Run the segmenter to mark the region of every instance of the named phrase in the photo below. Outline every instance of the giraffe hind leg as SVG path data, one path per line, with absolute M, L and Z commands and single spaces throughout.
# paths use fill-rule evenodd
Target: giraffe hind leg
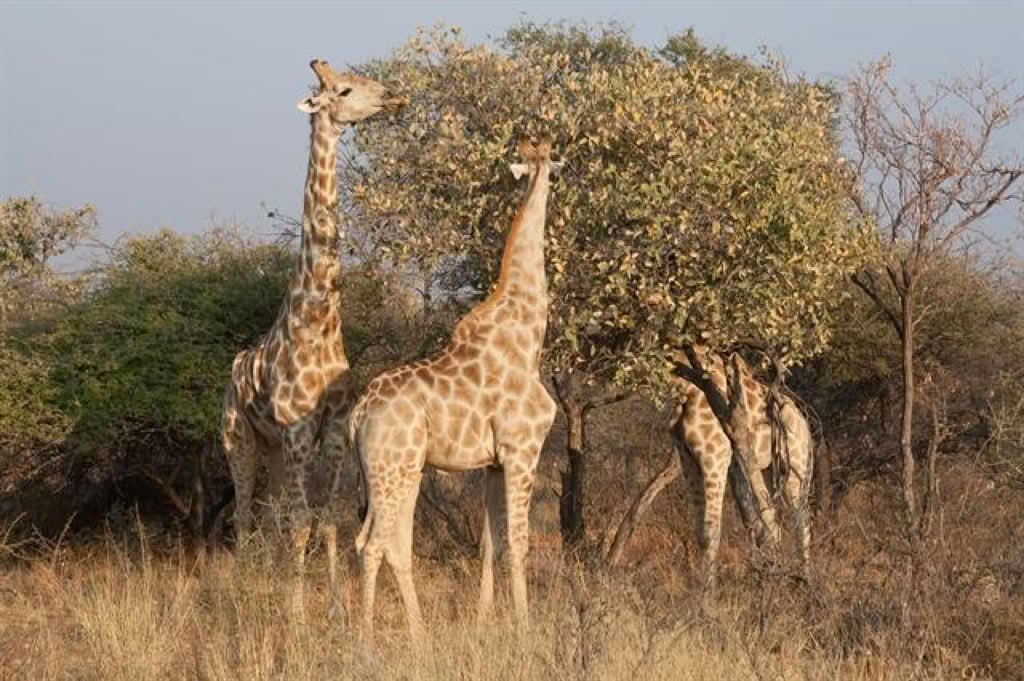
M 505 504 L 504 473 L 498 468 L 487 468 L 485 483 L 485 513 L 481 534 L 481 581 L 477 620 L 480 627 L 493 610 L 494 586 L 494 564 L 496 555 L 501 552 L 504 545 L 505 525 Z
M 399 488 L 400 497 L 391 538 L 384 550 L 384 555 L 394 574 L 406 612 L 408 624 L 414 644 L 421 645 L 424 635 L 424 625 L 412 574 L 412 548 L 415 508 L 422 478 L 421 471 L 406 476 Z
M 413 637 L 417 636 L 420 617 L 414 589 L 411 585 L 411 552 L 412 520 L 418 488 L 410 489 L 412 483 L 404 483 L 398 487 L 401 498 L 397 495 L 385 497 L 382 479 L 394 480 L 396 476 L 383 476 L 379 478 L 369 475 L 369 507 L 356 547 L 360 557 L 361 566 L 362 634 L 368 641 L 373 639 L 376 581 L 382 559 L 386 558 L 396 576 L 402 596 L 406 601 L 406 611 Z M 408 531 L 409 558 L 403 557 L 406 539 L 404 531 Z
M 810 552 L 811 534 L 809 504 L 809 496 L 811 473 L 809 464 L 807 471 L 799 472 L 792 467 L 784 483 L 784 495 L 792 513 L 794 534 L 797 545 L 797 552 L 801 568 L 801 576 L 805 579 L 809 578 L 810 562 Z
M 326 547 L 328 566 L 329 586 L 331 605 L 328 612 L 328 620 L 338 620 L 344 623 L 345 615 L 343 579 L 339 579 L 337 541 L 337 525 L 342 512 L 340 488 L 346 451 L 344 435 L 345 420 L 334 415 L 327 421 L 328 425 L 324 435 L 321 450 L 328 464 L 328 479 L 327 498 L 320 528 Z

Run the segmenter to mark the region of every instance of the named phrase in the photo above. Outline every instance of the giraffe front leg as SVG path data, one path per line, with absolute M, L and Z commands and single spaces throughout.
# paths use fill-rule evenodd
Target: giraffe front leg
M 801 578 L 807 581 L 810 576 L 810 549 L 811 535 L 809 503 L 810 476 L 804 472 L 805 478 L 801 476 L 794 466 L 790 471 L 784 486 L 784 492 L 793 516 L 793 528 L 797 544 L 797 551 L 800 564 Z
M 285 491 L 287 512 L 292 539 L 293 563 L 293 591 L 292 612 L 298 621 L 303 621 L 305 616 L 304 583 L 305 554 L 311 532 L 311 517 L 306 488 L 314 448 L 315 434 L 311 424 L 318 422 L 317 418 L 305 418 L 284 429 L 282 440 L 286 470 Z
M 682 466 L 684 478 L 690 494 L 694 509 L 694 535 L 697 539 L 699 551 L 702 560 L 706 545 L 704 530 L 705 501 L 702 470 L 699 461 L 684 441 L 673 434 L 673 446 L 675 454 L 679 457 Z
M 221 440 L 223 451 L 227 460 L 235 491 L 234 523 L 235 531 L 235 553 L 241 552 L 248 545 L 252 529 L 252 508 L 257 468 L 257 457 L 256 444 L 251 425 L 245 415 L 234 405 L 233 396 L 229 395 L 225 400 L 225 406 L 221 428 Z
M 504 459 L 504 478 L 509 574 L 519 633 L 525 634 L 529 626 L 529 613 L 525 562 L 529 547 L 529 510 L 539 448 L 521 448 L 508 453 Z

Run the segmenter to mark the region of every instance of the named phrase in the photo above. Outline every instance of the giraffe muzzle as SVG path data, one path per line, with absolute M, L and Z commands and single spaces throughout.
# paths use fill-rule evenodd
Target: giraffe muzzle
M 404 96 L 398 95 L 389 90 L 385 92 L 383 99 L 384 109 L 390 111 L 397 111 L 399 110 L 408 104 L 408 98 Z

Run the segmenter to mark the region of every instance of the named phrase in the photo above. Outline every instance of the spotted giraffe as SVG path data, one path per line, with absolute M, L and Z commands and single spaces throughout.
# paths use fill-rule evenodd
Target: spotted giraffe
M 782 494 L 791 509 L 802 567 L 806 575 L 810 558 L 810 521 L 808 501 L 813 462 L 812 439 L 807 420 L 790 397 L 783 395 L 777 411 L 779 428 L 774 426 L 769 410 L 770 390 L 755 379 L 749 367 L 737 353 L 729 360 L 738 373 L 743 411 L 755 440 L 750 458 L 738 460 L 753 493 L 757 516 L 767 540 L 777 545 L 782 538 L 772 497 L 763 474 L 772 469 L 773 462 L 782 466 Z M 722 509 L 730 463 L 733 457 L 732 448 L 702 389 L 680 377 L 679 382 L 680 399 L 671 416 L 670 430 L 676 450 L 685 466 L 695 499 L 698 540 L 703 552 L 703 577 L 710 585 L 715 577 L 720 539 Z M 697 355 L 722 395 L 728 395 L 726 367 L 723 358 L 717 353 L 702 351 Z
M 507 535 L 512 592 L 519 625 L 525 629 L 528 619 L 525 561 L 528 548 L 528 512 L 541 448 L 554 420 L 556 405 L 540 379 L 539 369 L 548 313 L 548 297 L 544 255 L 544 233 L 551 172 L 551 137 L 537 141 L 521 140 L 518 150 L 526 163 L 513 165 L 513 172 L 529 174 L 529 187 L 507 234 L 499 277 L 493 292 L 458 323 L 446 348 L 436 356 L 375 377 L 355 406 L 348 422 L 348 439 L 358 456 L 368 495 L 367 515 L 355 544 L 361 560 L 363 631 L 372 636 L 376 577 L 382 558 L 386 559 L 396 577 L 414 640 L 422 639 L 423 624 L 412 575 L 412 542 L 414 510 L 425 464 L 447 471 L 486 470 L 486 509 L 481 541 L 483 558 L 478 616 L 482 622 L 493 608 L 493 564 L 496 546 Z
M 341 273 L 336 218 L 337 199 L 336 152 L 343 128 L 383 110 L 398 108 L 404 100 L 393 96 L 379 83 L 353 74 L 337 74 L 325 61 L 317 59 L 310 64 L 320 83 L 314 94 L 299 101 L 298 108 L 310 116 L 311 140 L 303 207 L 301 243 L 295 272 L 273 326 L 256 345 L 238 353 L 233 362 L 231 381 L 225 390 L 221 439 L 235 487 L 235 528 L 238 547 L 244 545 L 251 531 L 253 491 L 260 466 L 269 469 L 269 496 L 282 495 L 290 517 L 296 572 L 294 608 L 302 614 L 304 557 L 312 523 L 306 489 L 311 466 L 319 449 L 322 423 L 353 400 L 342 333 L 340 277 Z M 336 578 L 336 528 L 333 513 L 329 513 L 323 525 L 333 594 Z M 332 477 L 337 480 L 337 461 L 331 461 Z

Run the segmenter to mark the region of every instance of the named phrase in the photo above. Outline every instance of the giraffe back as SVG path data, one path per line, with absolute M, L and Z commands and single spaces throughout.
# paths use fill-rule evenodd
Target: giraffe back
M 498 464 L 498 446 L 504 442 L 544 441 L 557 408 L 539 379 L 539 347 L 543 341 L 545 319 L 534 319 L 533 312 L 513 299 L 505 298 L 495 301 L 484 314 L 474 314 L 470 323 L 461 323 L 450 345 L 436 356 L 381 374 L 371 382 L 351 414 L 349 438 L 372 439 L 387 437 L 392 448 L 422 450 L 419 461 L 446 470 L 467 470 Z M 528 323 L 510 324 L 502 321 L 510 317 Z M 382 432 L 359 432 L 365 426 Z

